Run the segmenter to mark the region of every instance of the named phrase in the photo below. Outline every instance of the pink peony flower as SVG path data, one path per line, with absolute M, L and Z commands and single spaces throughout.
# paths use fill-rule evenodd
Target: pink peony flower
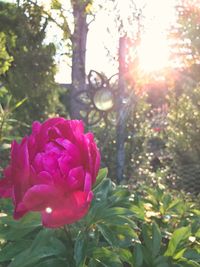
M 66 120 L 63 118 L 54 118 L 46 120 L 42 125 L 38 122 L 33 123 L 31 135 L 23 138 L 19 145 L 15 140 L 12 144 L 10 165 L 4 171 L 4 177 L 0 182 L 0 197 L 11 197 L 15 206 L 14 214 L 14 218 L 18 219 L 25 215 L 28 211 L 37 211 L 41 212 L 42 220 L 44 226 L 53 228 L 73 223 L 80 219 L 87 214 L 93 195 L 91 189 L 96 179 L 100 164 L 100 154 L 93 137 L 91 133 L 84 134 L 84 127 L 82 121 L 72 120 Z

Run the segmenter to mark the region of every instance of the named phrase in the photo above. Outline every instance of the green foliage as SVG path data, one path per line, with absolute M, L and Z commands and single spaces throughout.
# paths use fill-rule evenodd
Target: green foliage
M 4 33 L 2 31 L 0 34 L 0 75 L 4 74 L 9 68 L 13 59 L 8 53 L 6 49 L 6 37 Z
M 137 239 L 134 222 L 131 219 L 133 213 L 130 208 L 131 204 L 129 200 L 129 192 L 125 189 L 121 187 L 117 187 L 108 179 L 102 179 L 103 174 L 106 175 L 106 170 L 102 170 L 99 175 L 97 184 L 94 189 L 95 197 L 88 215 L 82 220 L 73 225 L 70 225 L 62 229 L 52 230 L 43 229 L 40 224 L 40 220 L 36 214 L 30 214 L 19 221 L 13 221 L 10 217 L 10 206 L 3 208 L 2 212 L 9 215 L 2 217 L 1 224 L 0 235 L 2 242 L 0 256 L 0 262 L 6 262 L 11 267 L 20 266 L 27 267 L 36 266 L 48 266 L 46 262 L 58 262 L 62 266 L 122 266 L 123 261 L 131 262 L 132 258 L 131 253 L 126 249 L 133 243 L 132 239 Z
M 12 267 L 29 267 L 36 266 L 45 267 L 50 266 L 67 267 L 117 267 L 151 267 L 200 266 L 199 248 L 200 236 L 199 230 L 200 222 L 199 218 L 200 212 L 197 206 L 182 196 L 173 195 L 160 185 L 153 189 L 141 188 L 134 194 L 126 186 L 116 186 L 110 179 L 106 178 L 107 170 L 104 169 L 100 171 L 96 184 L 93 189 L 94 193 L 94 199 L 88 214 L 80 221 L 72 225 L 67 225 L 58 229 L 46 229 L 42 227 L 38 213 L 31 213 L 27 215 L 19 221 L 13 221 L 11 217 L 11 203 L 6 200 L 1 202 L 0 238 L 1 242 L 0 249 L 0 265 Z
M 149 167 L 150 163 L 150 152 L 148 146 L 148 142 L 152 137 L 151 124 L 148 118 L 150 111 L 150 106 L 146 100 L 146 96 L 135 96 L 134 101 L 129 99 L 125 105 L 124 103 L 124 110 L 127 114 L 126 122 L 125 139 L 125 156 L 126 162 L 124 170 L 124 178 L 130 181 L 131 180 L 135 182 L 139 174 L 142 169 Z M 104 125 L 102 124 L 92 128 L 93 133 L 94 132 L 100 147 L 102 156 L 102 165 L 108 167 L 111 178 L 116 176 L 117 159 L 116 152 L 116 126 L 110 125 Z
M 200 88 L 199 86 L 193 89 L 186 90 L 181 96 L 177 97 L 173 94 L 169 99 L 170 107 L 168 117 L 167 137 L 166 141 L 167 149 L 169 156 L 174 160 L 171 162 L 170 171 L 177 175 L 177 186 L 180 186 L 190 192 L 199 193 L 200 191 L 200 170 L 199 166 L 200 156 L 200 146 L 199 148 L 200 138 L 199 134 L 200 128 Z
M 43 17 L 43 12 L 42 8 L 28 2 L 26 2 L 21 6 L 0 2 L 0 32 L 6 36 L 6 40 L 5 44 L 8 52 L 13 61 L 11 66 L 5 75 L 0 77 L 9 91 L 17 101 L 27 97 L 26 103 L 24 103 L 23 110 L 18 110 L 17 117 L 26 122 L 30 123 L 34 120 L 44 119 L 53 114 L 61 108 L 58 99 L 58 93 L 59 89 L 54 80 L 54 75 L 56 70 L 54 62 L 55 48 L 53 44 L 45 44 L 45 31 L 49 21 Z
M 29 127 L 26 124 L 19 121 L 14 118 L 14 114 L 18 108 L 22 105 L 23 105 L 26 100 L 27 99 L 24 99 L 18 102 L 14 101 L 12 97 L 5 88 L 6 87 L 2 87 L 0 93 L 0 169 L 4 167 L 7 164 L 9 157 L 8 153 L 10 148 L 11 141 L 14 139 L 18 140 L 20 137 L 19 130 L 21 126 L 25 127 Z
M 138 209 L 136 213 L 140 227 L 140 233 L 139 235 L 140 241 L 134 249 L 135 255 L 135 265 L 136 267 L 177 266 L 199 266 L 199 259 L 194 257 L 199 254 L 199 242 L 198 231 L 200 224 L 199 215 L 199 211 L 189 199 L 185 200 L 183 196 L 177 196 L 177 192 L 171 192 L 167 192 L 166 188 L 160 185 L 152 189 L 142 188 L 140 189 L 142 193 L 137 193 L 135 199 L 135 204 L 139 207 L 143 208 L 144 213 L 144 217 L 138 216 Z M 187 256 L 189 252 L 194 255 L 192 259 Z M 138 253 L 140 257 L 138 260 Z

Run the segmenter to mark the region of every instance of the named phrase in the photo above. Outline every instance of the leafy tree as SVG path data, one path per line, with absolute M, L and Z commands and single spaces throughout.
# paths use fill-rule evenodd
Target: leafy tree
M 55 48 L 53 44 L 44 44 L 45 32 L 48 22 L 48 20 L 42 17 L 42 8 L 25 2 L 22 6 L 0 2 L 0 32 L 6 36 L 6 45 L 8 53 L 13 59 L 12 65 L 8 71 L 1 79 L 9 90 L 16 100 L 20 100 L 26 97 L 27 101 L 23 106 L 23 110 L 19 109 L 17 117 L 24 121 L 29 122 L 36 119 L 43 119 L 56 112 L 58 104 L 58 87 L 54 81 L 54 75 L 56 70 L 54 62 Z
M 5 34 L 1 32 L 0 35 L 0 75 L 5 73 L 9 68 L 11 64 L 12 60 L 12 58 L 8 53 L 6 47 L 6 38 Z
M 200 156 L 200 151 L 199 144 L 200 140 L 199 136 L 200 130 L 200 107 L 199 109 L 200 101 L 200 88 L 199 86 L 194 89 L 185 91 L 181 96 L 177 97 L 173 93 L 169 99 L 170 107 L 168 115 L 167 140 L 167 144 L 166 142 L 168 152 L 172 160 L 170 168 L 171 172 L 176 174 L 177 178 L 176 185 L 181 187 L 190 192 L 199 193 L 200 191 L 200 170 L 199 166 Z
M 199 62 L 200 58 L 200 19 L 199 21 L 200 13 L 200 7 L 198 1 L 190 0 L 181 0 L 176 7 L 177 15 L 177 22 L 173 28 L 171 32 L 172 37 L 174 40 L 172 47 L 172 56 L 176 63 L 178 68 L 182 69 L 184 74 L 193 79 L 194 81 L 199 82 L 199 74 L 198 76 L 200 66 Z

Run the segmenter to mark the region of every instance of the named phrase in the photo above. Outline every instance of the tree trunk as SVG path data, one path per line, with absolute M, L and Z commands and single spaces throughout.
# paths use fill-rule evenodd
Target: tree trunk
M 126 64 L 125 60 L 126 52 L 126 36 L 120 38 L 119 43 L 119 71 L 118 92 L 119 92 L 118 99 L 118 114 L 116 131 L 117 137 L 117 183 L 119 184 L 123 179 L 125 160 L 125 149 L 124 145 L 125 141 L 125 135 L 126 123 L 127 115 L 125 111 L 123 102 L 126 88 L 126 83 L 124 75 L 125 73 Z
M 72 2 L 74 21 L 74 32 L 72 36 L 72 88 L 70 96 L 70 115 L 72 119 L 80 119 L 80 111 L 83 107 L 80 103 L 76 101 L 76 97 L 77 93 L 86 88 L 86 82 L 85 65 L 86 45 L 88 29 L 88 25 L 86 20 L 87 18 L 87 14 L 85 10 L 85 9 L 87 5 L 86 1 L 76 1 L 72 1 Z

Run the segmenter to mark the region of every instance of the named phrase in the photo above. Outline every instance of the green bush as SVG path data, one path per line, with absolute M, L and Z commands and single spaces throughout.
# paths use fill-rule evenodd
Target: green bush
M 153 190 L 145 187 L 139 188 L 137 192 L 133 192 L 132 189 L 125 186 L 117 186 L 109 179 L 105 177 L 107 172 L 106 169 L 102 169 L 99 174 L 94 190 L 94 199 L 88 214 L 80 222 L 57 229 L 46 229 L 42 227 L 38 215 L 34 213 L 28 215 L 19 221 L 13 221 L 11 215 L 12 209 L 9 201 L 1 201 L 0 237 L 1 243 L 0 260 L 1 266 L 18 267 L 29 267 L 36 266 L 45 267 L 49 266 L 56 267 L 72 266 L 77 267 L 129 267 L 177 267 L 192 266 L 196 267 L 200 266 L 200 234 L 199 230 L 200 222 L 200 212 L 199 208 L 196 204 L 176 193 L 174 195 L 161 185 L 154 186 Z
M 170 172 L 176 174 L 176 184 L 187 191 L 192 192 L 197 194 L 200 193 L 200 169 L 199 165 L 200 159 L 200 94 L 200 86 L 188 89 L 179 96 L 176 96 L 174 93 L 169 99 L 169 111 L 167 119 L 168 121 L 168 126 L 166 129 L 166 134 L 167 138 L 166 141 L 167 150 L 168 154 L 171 159 Z
M 12 97 L 5 88 L 6 87 L 2 87 L 0 93 L 0 170 L 7 164 L 9 157 L 9 152 L 12 139 L 13 140 L 19 140 L 20 138 L 20 128 L 23 127 L 29 128 L 29 126 L 23 122 L 19 121 L 14 118 L 14 114 L 19 107 L 27 100 L 25 99 L 24 99 L 18 102 L 14 101 Z

